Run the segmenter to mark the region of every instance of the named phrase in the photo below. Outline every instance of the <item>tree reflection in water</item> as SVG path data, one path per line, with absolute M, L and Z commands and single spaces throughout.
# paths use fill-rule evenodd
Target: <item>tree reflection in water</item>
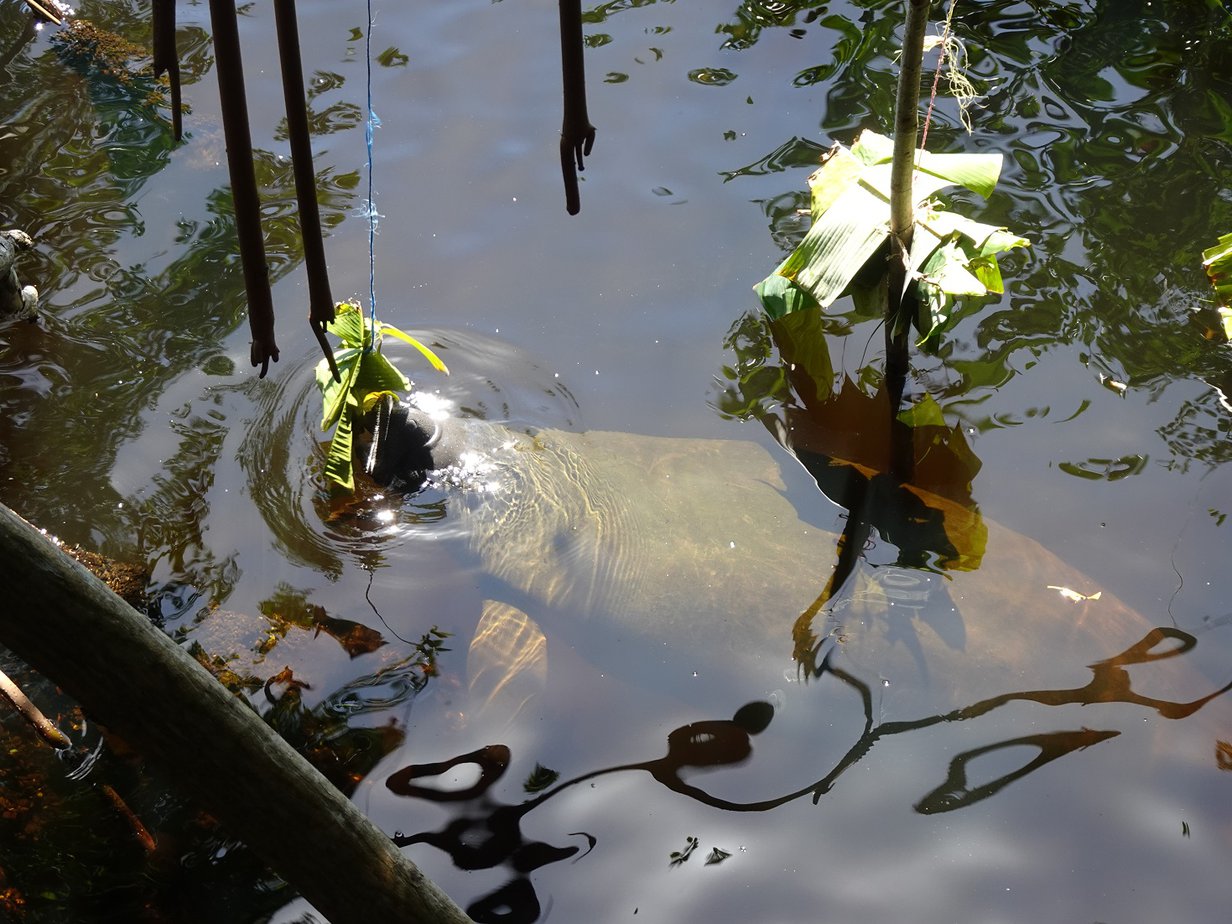
M 595 770 L 562 783 L 518 805 L 502 804 L 486 794 L 504 776 L 512 760 L 512 749 L 502 744 L 490 745 L 444 761 L 406 766 L 388 777 L 386 787 L 397 795 L 439 803 L 464 804 L 457 816 L 439 830 L 412 834 L 394 833 L 397 845 L 427 844 L 446 852 L 458 868 L 470 871 L 507 866 L 514 875 L 507 883 L 468 906 L 467 913 L 478 922 L 532 922 L 538 920 L 542 909 L 528 874 L 546 865 L 586 854 L 579 845 L 561 846 L 526 840 L 520 828 L 523 818 L 546 801 L 575 786 L 611 774 L 642 770 L 666 788 L 703 804 L 731 812 L 765 812 L 811 795 L 814 805 L 832 791 L 844 773 L 860 762 L 879 741 L 943 723 L 972 720 L 1014 702 L 1032 702 L 1050 706 L 1128 704 L 1143 707 L 1169 719 L 1186 718 L 1232 688 L 1232 682 L 1194 701 L 1178 702 L 1146 696 L 1134 691 L 1126 667 L 1174 658 L 1194 649 L 1197 639 L 1179 629 L 1162 627 L 1151 630 L 1141 641 L 1111 658 L 1091 665 L 1092 680 L 1081 688 L 1008 692 L 947 713 L 878 724 L 874 717 L 870 684 L 832 663 L 833 648 L 820 663 L 816 677 L 827 675 L 858 692 L 866 726 L 844 756 L 818 780 L 794 791 L 753 802 L 736 802 L 718 797 L 685 779 L 688 770 L 734 767 L 746 762 L 754 750 L 751 738 L 765 730 L 773 719 L 774 707 L 765 701 L 745 704 L 728 720 L 705 720 L 682 726 L 669 733 L 667 753 L 662 757 Z M 942 782 L 920 798 L 913 807 L 923 815 L 968 808 L 1057 759 L 1118 736 L 1120 731 L 1083 728 L 1013 737 L 955 754 Z M 968 777 L 968 765 L 984 755 L 1020 747 L 1035 752 L 1020 765 L 982 783 L 972 784 Z M 446 790 L 419 783 L 469 764 L 479 768 L 479 780 L 463 790 Z M 571 832 L 566 836 L 585 839 L 588 853 L 598 842 L 592 834 Z

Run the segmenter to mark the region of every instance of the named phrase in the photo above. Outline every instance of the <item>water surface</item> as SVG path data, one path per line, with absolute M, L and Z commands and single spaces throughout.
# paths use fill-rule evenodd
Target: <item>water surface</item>
M 1008 703 L 983 716 L 889 734 L 846 764 L 867 723 L 857 689 L 830 676 L 804 685 L 790 667 L 790 626 L 754 645 L 764 671 L 700 635 L 571 613 L 497 580 L 460 523 L 458 496 L 439 488 L 407 501 L 373 496 L 338 517 L 320 499 L 306 304 L 269 11 L 257 4 L 240 21 L 284 360 L 261 382 L 247 368 L 248 341 L 205 8 L 181 6 L 179 41 L 191 110 L 180 147 L 143 93 L 71 67 L 43 32 L 9 59 L 0 92 L 0 220 L 38 238 L 22 269 L 44 293 L 41 324 L 3 329 L 2 500 L 64 539 L 152 565 L 159 617 L 178 637 L 208 639 L 211 606 L 267 619 L 281 633 L 271 656 L 308 686 L 252 694 L 309 752 L 351 762 L 354 798 L 383 829 L 412 839 L 472 818 L 464 843 L 491 847 L 459 870 L 443 837 L 405 850 L 480 920 L 653 920 L 1214 920 L 1227 905 L 1223 875 L 1232 846 L 1225 699 L 1173 720 L 1143 703 Z M 441 391 L 472 416 L 510 426 L 730 441 L 767 454 L 789 515 L 832 537 L 846 520 L 759 421 L 808 404 L 788 387 L 751 290 L 806 230 L 796 213 L 820 151 L 864 128 L 887 129 L 901 3 L 600 3 L 584 13 L 590 115 L 599 133 L 582 179 L 580 216 L 566 216 L 557 155 L 561 105 L 555 4 L 466 0 L 426 8 L 377 5 L 374 74 L 377 299 L 381 318 L 434 339 L 455 371 L 448 381 L 415 367 L 417 387 Z M 953 196 L 976 219 L 1006 224 L 1034 243 L 1002 260 L 1008 294 L 964 317 L 936 357 L 915 356 L 910 391 L 931 394 L 981 463 L 969 492 L 984 517 L 1046 548 L 1058 564 L 1154 626 L 1194 637 L 1193 651 L 1130 669 L 1138 694 L 1189 703 L 1229 683 L 1229 347 L 1216 338 L 1199 253 L 1232 227 L 1229 14 L 1216 3 L 1174 2 L 960 3 L 955 22 L 983 101 L 966 136 L 951 101 L 940 99 L 929 147 L 1003 152 L 1006 164 L 995 197 Z M 185 920 L 297 919 L 304 909 L 150 774 L 106 758 L 99 768 L 166 846 L 152 857 L 111 849 L 114 817 L 71 784 L 31 844 L 77 876 L 54 888 L 4 856 L 9 882 L 29 897 L 29 920 L 109 920 L 106 902 L 150 902 Z M 367 296 L 364 11 L 359 5 L 298 3 L 334 296 Z M 543 689 L 513 721 L 468 693 L 467 649 L 488 598 L 523 608 L 548 635 Z M 961 676 L 999 693 L 1082 688 L 1092 676 L 1074 652 L 995 643 L 968 651 Z M 388 787 L 406 768 L 450 760 L 493 744 L 509 748 L 508 770 L 473 800 L 438 804 Z M 775 707 L 745 764 L 682 771 L 668 736 L 692 722 L 739 742 L 749 701 Z M 895 698 L 891 663 L 862 662 L 874 725 L 915 721 L 973 702 L 935 675 L 919 703 Z M 840 302 L 826 326 L 831 365 L 873 391 L 881 331 Z M 84 4 L 80 15 L 145 42 L 148 4 Z M 435 626 L 454 634 L 429 678 L 412 643 Z M 957 602 L 967 580 L 1012 583 L 1028 571 L 989 554 L 988 570 L 947 587 Z M 960 637 L 937 616 L 914 635 L 940 653 Z M 831 546 L 796 590 L 813 600 L 834 564 Z M 98 849 L 109 872 L 61 859 L 74 841 Z M 346 647 L 351 625 L 377 632 L 387 644 L 369 652 Z M 536 764 L 559 773 L 552 796 L 532 805 Z M 962 629 L 1007 617 L 970 601 Z M 0 13 L 5 44 L 23 27 L 19 6 Z M 894 561 L 894 545 L 878 537 L 866 563 Z M 1093 661 L 1125 651 L 1111 636 Z M 1041 738 L 1087 730 L 1116 737 Z M 474 782 L 474 763 L 450 785 Z

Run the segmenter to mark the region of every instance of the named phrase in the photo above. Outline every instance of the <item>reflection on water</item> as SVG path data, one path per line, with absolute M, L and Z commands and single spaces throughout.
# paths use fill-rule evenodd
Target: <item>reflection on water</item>
M 360 483 L 355 497 L 344 503 L 331 501 L 323 467 L 327 445 L 320 430 L 320 397 L 312 370 L 313 360 L 290 361 L 267 382 L 249 385 L 255 395 L 255 425 L 248 430 L 238 454 L 256 506 L 284 557 L 335 578 L 344 571 L 344 557 L 371 571 L 383 565 L 389 552 L 423 534 L 442 539 L 460 535 L 452 520 L 446 521 L 446 500 L 440 492 L 428 492 L 409 499 L 383 492 L 369 480 Z M 525 362 L 511 347 L 475 334 L 454 332 L 431 335 L 415 333 L 454 370 L 451 378 L 422 386 L 445 404 L 473 417 L 504 421 L 553 421 L 565 426 L 575 422 L 577 407 L 567 388 L 561 384 L 541 385 L 542 370 Z M 403 369 L 415 369 L 414 350 L 391 342 L 384 350 Z M 498 369 L 510 373 L 498 382 L 493 375 Z
M 527 755 L 505 742 L 443 760 L 403 767 L 385 778 L 390 792 L 451 806 L 445 826 L 402 835 L 400 844 L 434 846 L 464 870 L 504 868 L 515 875 L 468 906 L 478 920 L 502 920 L 495 909 L 513 908 L 518 920 L 537 920 L 544 906 L 528 874 L 577 855 L 579 847 L 523 839 L 522 820 L 581 783 L 638 769 L 675 794 L 722 812 L 767 813 L 810 800 L 834 820 L 859 804 L 843 800 L 855 768 L 879 774 L 887 754 L 922 752 L 897 765 L 894 790 L 921 815 L 947 815 L 974 807 L 1080 751 L 1085 763 L 1049 784 L 1078 794 L 1109 771 L 1091 766 L 1087 751 L 1129 738 L 1153 754 L 1132 772 L 1119 770 L 1120 785 L 1135 789 L 1158 777 L 1216 770 L 1222 711 L 1177 737 L 1156 727 L 1143 740 L 1142 710 L 1176 721 L 1197 717 L 1232 687 L 1209 682 L 1184 658 L 1198 643 L 1189 632 L 1153 625 L 1041 547 L 973 513 L 961 501 L 979 464 L 960 440 L 946 450 L 944 428 L 925 424 L 909 433 L 935 454 L 906 485 L 868 466 L 878 442 L 852 443 L 866 455 L 828 462 L 863 476 L 860 501 L 847 496 L 840 536 L 798 522 L 775 504 L 775 485 L 752 451 L 737 444 L 541 430 L 532 439 L 476 437 L 509 453 L 508 467 L 529 469 L 512 499 L 488 494 L 474 513 L 460 513 L 484 566 L 543 626 L 550 662 L 560 640 L 603 670 L 633 676 L 667 717 L 679 710 L 679 699 L 720 704 L 773 679 L 787 664 L 785 638 L 796 635 L 795 670 L 807 673 L 792 695 L 830 723 L 813 739 L 796 723 L 781 733 L 768 703 L 759 701 L 757 728 L 786 783 L 778 790 L 763 772 L 736 773 L 754 754 L 746 723 L 692 722 L 669 735 L 669 755 L 661 760 L 629 763 L 624 737 L 606 738 L 606 749 L 624 758 L 607 769 L 581 772 L 529 800 L 501 801 L 494 792 L 513 760 L 530 761 L 549 742 L 534 734 Z M 863 411 L 866 432 L 879 404 L 847 392 L 788 414 L 782 429 L 812 474 L 804 445 L 825 436 L 832 454 L 847 429 L 846 407 Z M 550 688 L 532 706 L 518 695 L 519 734 L 571 707 L 575 693 Z M 647 793 L 626 787 L 584 800 L 591 819 L 632 810 Z M 451 772 L 461 763 L 480 766 L 480 781 L 461 789 L 434 790 L 414 781 Z M 614 846 L 623 863 L 643 838 L 585 828 L 597 858 Z M 722 668 L 720 678 L 673 684 L 688 663 Z M 800 817 L 778 814 L 777 836 L 800 847 Z M 503 729 L 475 705 L 476 732 Z M 926 476 L 959 499 L 946 499 L 918 486 Z M 832 730 L 839 715 L 856 733 L 848 739 Z M 520 673 L 523 652 L 509 651 L 508 670 Z M 676 804 L 671 818 L 695 818 L 695 812 Z M 393 818 L 418 817 L 420 812 L 393 807 Z M 720 766 L 732 771 L 712 778 L 695 775 Z M 519 516 L 508 521 L 502 506 L 512 504 Z M 971 723 L 977 730 L 961 736 L 951 731 Z M 647 820 L 645 838 L 663 827 Z
M 506 774 L 513 756 L 506 745 L 492 745 L 443 761 L 405 766 L 386 777 L 385 787 L 397 796 L 457 806 L 443 830 L 393 835 L 399 845 L 427 844 L 447 854 L 459 870 L 478 870 L 506 866 L 514 878 L 467 906 L 468 915 L 480 922 L 540 920 L 541 904 L 528 875 L 541 867 L 578 857 L 580 846 L 556 847 L 526 840 L 520 827 L 527 815 L 566 790 L 606 775 L 642 771 L 671 792 L 727 812 L 766 812 L 807 797 L 815 804 L 836 792 L 842 776 L 870 757 L 873 747 L 889 738 L 921 731 L 939 723 L 973 720 L 1017 700 L 1049 705 L 1130 703 L 1147 707 L 1173 720 L 1188 716 L 1232 688 L 1232 683 L 1192 703 L 1173 703 L 1145 697 L 1133 692 L 1126 666 L 1175 657 L 1193 648 L 1197 639 L 1180 631 L 1153 630 L 1146 638 L 1123 653 L 1091 667 L 1095 677 L 1085 689 L 1011 693 L 943 715 L 926 716 L 910 721 L 878 722 L 872 713 L 873 695 L 867 683 L 842 669 L 828 668 L 829 673 L 859 694 L 865 713 L 864 731 L 838 762 L 816 781 L 796 790 L 751 802 L 734 802 L 711 795 L 700 772 L 745 764 L 753 751 L 752 737 L 766 730 L 773 720 L 774 706 L 765 702 L 746 703 L 730 720 L 695 721 L 668 734 L 668 752 L 663 757 L 595 770 L 558 783 L 554 771 L 548 775 L 555 785 L 540 793 L 534 779 L 544 771 L 539 766 L 522 787 L 534 796 L 516 804 L 503 804 L 488 792 Z M 1118 737 L 1120 731 L 1084 728 L 1008 738 L 953 754 L 943 782 L 920 796 L 913 809 L 924 816 L 970 808 L 1060 758 Z M 969 765 L 993 753 L 1024 750 L 1001 774 L 989 778 Z M 443 788 L 418 781 L 446 778 L 468 764 L 479 768 L 479 779 L 465 788 Z M 601 844 L 599 837 L 574 831 L 567 837 L 586 839 L 589 853 Z M 668 859 L 673 867 L 687 861 L 688 853 L 672 853 Z M 1214 756 L 1221 767 L 1226 763 L 1226 744 L 1220 744 Z M 930 767 L 919 768 L 922 786 Z M 1155 650 L 1165 640 L 1179 643 Z M 690 836 L 690 853 L 698 841 Z
M 510 748 L 496 744 L 443 762 L 405 767 L 387 778 L 386 787 L 395 794 L 429 801 L 469 803 L 466 815 L 451 821 L 444 830 L 410 835 L 395 833 L 395 841 L 401 846 L 424 843 L 445 851 L 460 869 L 475 870 L 507 865 L 517 876 L 491 894 L 477 899 L 465 909 L 478 922 L 517 920 L 530 923 L 539 919 L 541 907 L 527 874 L 547 864 L 567 860 L 580 853 L 580 846 L 554 847 L 544 843 L 526 843 L 521 830 L 521 819 L 532 810 L 567 789 L 606 774 L 637 770 L 644 771 L 666 788 L 709 804 L 715 804 L 703 791 L 683 781 L 682 770 L 740 765 L 752 751 L 750 736 L 765 730 L 773 716 L 773 706 L 760 702 L 742 706 L 730 720 L 696 722 L 668 734 L 668 753 L 662 758 L 595 771 L 557 785 L 519 805 L 495 805 L 485 794 L 506 772 L 511 758 Z M 480 770 L 480 779 L 465 790 L 446 790 L 411 782 L 443 775 L 464 764 L 475 764 Z M 585 838 L 592 850 L 597 842 L 595 837 L 579 832 L 569 836 Z M 533 775 L 523 787 L 530 793 L 536 790 Z M 740 810 L 745 807 L 719 804 L 719 808 Z
M 568 224 L 559 206 L 559 46 L 555 19 L 515 3 L 464 2 L 384 10 L 379 39 L 399 53 L 377 67 L 379 266 L 391 323 L 438 328 L 453 378 L 420 381 L 537 460 L 518 507 L 485 507 L 447 483 L 408 498 L 366 487 L 352 504 L 330 506 L 319 473 L 320 447 L 307 338 L 261 383 L 246 376 L 242 292 L 202 11 L 180 8 L 186 144 L 172 147 L 163 117 L 97 75 L 70 70 L 45 35 L 28 40 L 21 4 L 0 5 L 0 224 L 29 229 L 39 246 L 22 268 L 45 294 L 41 325 L 0 330 L 0 468 L 5 501 L 66 538 L 151 563 L 166 625 L 247 696 L 479 919 L 664 920 L 863 920 L 1217 919 L 1224 910 L 1229 817 L 1226 467 L 1232 358 L 1208 328 L 1198 252 L 1231 226 L 1226 10 L 1191 0 L 960 3 L 955 21 L 984 101 L 969 139 L 942 98 L 929 144 L 1008 154 L 997 196 L 962 208 L 1029 234 L 1036 248 L 1006 258 L 1007 297 L 971 311 L 936 357 L 919 357 L 907 390 L 917 401 L 911 478 L 893 468 L 894 428 L 869 431 L 861 418 L 880 417 L 876 321 L 842 305 L 792 348 L 756 315 L 749 288 L 805 232 L 803 178 L 828 144 L 878 124 L 893 95 L 901 2 L 600 3 L 583 11 L 590 112 L 601 129 L 602 171 L 586 178 L 586 209 Z M 0 849 L 0 869 L 30 900 L 28 920 L 110 920 L 116 905 L 182 920 L 256 920 L 289 901 L 286 890 L 156 775 L 110 745 L 84 784 L 107 783 L 159 843 L 151 856 L 103 792 L 69 783 L 5 722 L 4 779 L 22 856 Z M 336 3 L 301 3 L 320 193 L 338 294 L 367 290 L 366 227 L 354 220 L 365 104 L 354 17 Z M 302 312 L 291 179 L 276 81 L 250 86 L 281 332 Z M 84 14 L 133 41 L 145 41 L 147 3 L 88 4 Z M 271 14 L 255 5 L 240 25 L 259 42 L 272 36 Z M 45 709 L 75 715 L 48 684 L 22 676 Z

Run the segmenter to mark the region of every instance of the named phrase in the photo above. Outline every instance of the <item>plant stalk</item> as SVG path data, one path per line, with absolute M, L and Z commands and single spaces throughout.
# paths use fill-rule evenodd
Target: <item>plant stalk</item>
M 897 90 L 891 182 L 891 252 L 888 276 L 885 322 L 886 357 L 886 381 L 889 397 L 890 425 L 894 428 L 909 370 L 907 335 L 911 325 L 904 314 L 904 299 L 909 279 L 908 264 L 913 231 L 915 206 L 913 192 L 916 144 L 918 133 L 923 47 L 931 0 L 908 0 L 900 72 Z M 891 470 L 902 481 L 910 480 L 912 466 L 909 443 L 905 446 L 898 441 L 891 462 Z
M 71 747 L 71 742 L 57 726 L 50 720 L 30 701 L 16 684 L 4 673 L 0 671 L 0 698 L 8 701 L 31 726 L 44 741 L 58 750 L 64 750 Z
M 931 0 L 908 0 L 904 39 L 896 101 L 894 141 L 891 180 L 891 233 L 899 241 L 904 252 L 910 247 L 914 214 L 912 184 L 918 128 L 923 49 Z M 896 301 L 892 293 L 891 302 Z

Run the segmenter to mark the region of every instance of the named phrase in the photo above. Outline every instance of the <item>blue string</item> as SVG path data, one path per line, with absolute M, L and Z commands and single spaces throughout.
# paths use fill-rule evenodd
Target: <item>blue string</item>
M 368 176 L 368 192 L 367 213 L 368 221 L 370 321 L 371 340 L 365 346 L 365 351 L 371 351 L 375 343 L 376 320 L 375 267 L 375 237 L 378 214 L 375 207 L 373 169 L 373 149 L 374 129 L 381 124 L 373 108 L 371 52 L 371 36 L 373 25 L 372 0 L 367 0 L 367 29 L 365 35 L 365 54 L 367 90 L 367 117 L 365 130 Z

